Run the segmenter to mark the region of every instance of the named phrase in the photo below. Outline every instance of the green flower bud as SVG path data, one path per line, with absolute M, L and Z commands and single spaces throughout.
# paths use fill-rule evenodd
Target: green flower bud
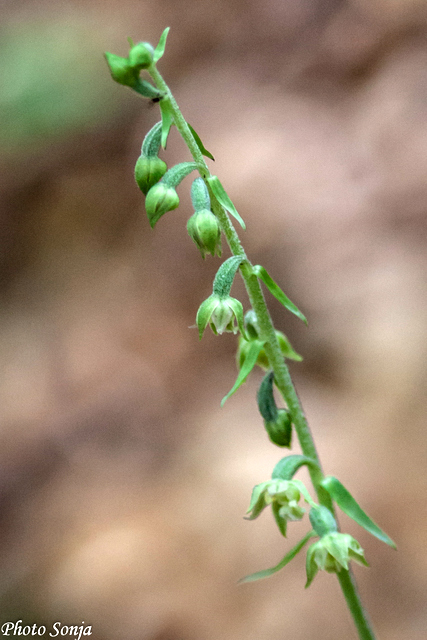
M 157 156 L 152 156 L 148 157 L 142 154 L 138 159 L 135 166 L 135 179 L 139 187 L 144 194 L 147 195 L 148 191 L 157 183 L 159 182 L 168 169 L 166 163 Z
M 145 42 L 141 42 L 131 47 L 129 54 L 129 62 L 131 66 L 138 71 L 149 68 L 153 64 L 153 59 L 154 49 L 151 44 Z
M 138 73 L 130 64 L 128 59 L 108 52 L 106 52 L 105 57 L 110 70 L 111 75 L 114 80 L 120 84 L 132 87 L 137 83 L 138 77 Z
M 348 565 L 349 561 L 353 560 L 357 563 L 364 566 L 369 566 L 364 556 L 364 552 L 359 543 L 350 535 L 337 532 L 332 532 L 325 535 L 318 541 L 309 547 L 307 553 L 306 566 L 307 578 L 306 589 L 310 584 L 319 570 L 324 570 L 331 573 L 338 573 L 343 569 L 348 570 Z
M 179 199 L 178 195 L 173 187 L 169 186 L 162 182 L 157 182 L 148 192 L 146 198 L 145 206 L 151 227 L 153 228 L 162 215 L 169 211 L 173 210 L 179 206 Z
M 264 421 L 265 428 L 269 437 L 270 441 L 278 446 L 290 448 L 291 447 L 292 431 L 292 420 L 289 412 L 285 409 L 278 409 L 276 419 L 273 421 Z
M 213 256 L 217 255 L 221 257 L 221 231 L 219 223 L 216 217 L 211 211 L 206 209 L 197 211 L 188 221 L 187 226 L 188 233 L 199 249 L 204 260 L 206 253 L 209 253 Z

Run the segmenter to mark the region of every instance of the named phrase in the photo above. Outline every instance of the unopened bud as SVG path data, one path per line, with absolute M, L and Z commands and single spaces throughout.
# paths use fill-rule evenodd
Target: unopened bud
M 197 211 L 188 221 L 187 226 L 188 233 L 199 249 L 204 260 L 206 253 L 210 253 L 213 257 L 216 254 L 221 257 L 221 231 L 219 223 L 215 215 L 207 209 Z
M 111 75 L 114 80 L 119 83 L 131 87 L 135 85 L 138 79 L 138 72 L 129 64 L 129 59 L 107 52 L 106 51 L 105 56 Z
M 169 186 L 162 182 L 156 184 L 148 191 L 146 199 L 145 206 L 151 227 L 153 228 L 162 215 L 169 211 L 173 210 L 179 206 L 179 199 L 178 195 L 173 187 Z
M 159 182 L 168 169 L 166 163 L 157 156 L 151 156 L 149 157 L 142 155 L 138 159 L 135 166 L 135 179 L 139 187 L 144 194 L 147 195 L 148 191 L 157 183 Z
M 131 48 L 129 54 L 129 62 L 132 67 L 137 70 L 146 69 L 150 67 L 153 61 L 153 56 L 154 50 L 152 46 L 148 43 L 144 42 L 140 42 Z

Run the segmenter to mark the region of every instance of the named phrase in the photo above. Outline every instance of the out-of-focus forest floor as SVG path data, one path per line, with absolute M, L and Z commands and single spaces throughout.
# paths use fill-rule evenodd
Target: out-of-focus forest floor
M 291 368 L 327 473 L 337 475 L 399 546 L 396 554 L 342 516 L 341 525 L 361 542 L 372 568 L 355 568 L 361 591 L 382 640 L 425 640 L 427 624 L 426 484 L 427 164 L 427 4 L 421 0 L 166 1 L 2 1 L 0 33 L 0 417 L 1 622 L 22 619 L 27 623 L 92 624 L 94 640 L 280 640 L 340 640 L 355 637 L 336 579 L 322 573 L 305 592 L 303 555 L 270 580 L 237 587 L 239 577 L 275 564 L 307 529 L 307 520 L 290 527 L 289 540 L 282 540 L 269 513 L 252 523 L 243 520 L 253 484 L 266 480 L 283 453 L 267 441 L 255 401 L 261 370 L 220 410 L 219 402 L 235 380 L 235 337 L 206 334 L 201 344 L 192 326 L 198 306 L 210 293 L 219 258 L 203 261 L 187 234 L 190 178 L 179 187 L 181 205 L 150 230 L 132 172 L 144 134 L 159 118 L 158 110 L 111 80 L 101 53 L 106 50 L 127 55 L 126 36 L 155 43 L 165 27 L 171 26 L 167 51 L 159 66 L 187 117 L 216 159 L 214 167 L 247 224 L 243 242 L 252 262 L 263 264 L 310 320 L 307 328 L 271 300 L 273 318 L 305 359 Z M 169 165 L 190 159 L 176 132 L 172 132 L 165 157 Z M 241 283 L 232 290 L 249 307 Z

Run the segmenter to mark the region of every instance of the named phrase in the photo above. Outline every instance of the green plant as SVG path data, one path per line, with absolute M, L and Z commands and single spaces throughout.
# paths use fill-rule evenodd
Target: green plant
M 299 504 L 301 496 L 310 507 L 309 516 L 311 528 L 299 543 L 274 567 L 243 578 L 240 582 L 249 582 L 270 576 L 288 564 L 313 537 L 319 538 L 308 547 L 306 566 L 308 588 L 319 569 L 336 574 L 361 639 L 372 640 L 375 636 L 366 613 L 361 603 L 349 564 L 351 560 L 367 566 L 363 550 L 353 537 L 339 531 L 335 515 L 336 506 L 374 536 L 394 548 L 395 544 L 368 516 L 338 479 L 323 474 L 313 438 L 292 382 L 286 359 L 301 360 L 284 334 L 275 330 L 261 288 L 261 282 L 285 308 L 306 323 L 306 318 L 284 293 L 263 267 L 250 264 L 231 220 L 231 214 L 245 230 L 245 224 L 218 178 L 211 173 L 203 157 L 213 158 L 195 131 L 185 120 L 169 88 L 158 71 L 156 64 L 163 55 L 169 29 L 165 29 L 155 50 L 149 43 L 130 44 L 130 54 L 126 59 L 107 52 L 106 57 L 113 79 L 159 104 L 162 119 L 146 134 L 135 170 L 136 181 L 146 197 L 145 205 L 151 228 L 167 212 L 180 206 L 176 187 L 194 169 L 199 175 L 192 184 L 191 194 L 194 212 L 187 224 L 189 234 L 204 258 L 206 254 L 221 256 L 221 235 L 223 233 L 233 255 L 222 263 L 214 280 L 212 295 L 202 303 L 197 313 L 196 322 L 201 339 L 208 324 L 216 335 L 226 332 L 240 333 L 237 359 L 239 371 L 235 384 L 222 401 L 222 405 L 245 381 L 256 365 L 267 370 L 257 394 L 258 407 L 268 436 L 276 446 L 290 448 L 293 429 L 297 435 L 303 454 L 283 457 L 273 469 L 272 478 L 253 488 L 247 519 L 255 519 L 270 505 L 280 533 L 286 536 L 288 522 L 302 519 L 306 510 Z M 168 170 L 165 163 L 157 157 L 161 147 L 165 148 L 172 124 L 178 129 L 194 160 L 180 163 Z M 244 315 L 242 303 L 229 295 L 237 270 L 243 278 L 252 308 Z M 318 503 L 314 501 L 301 481 L 293 477 L 302 466 L 307 466 Z M 286 404 L 286 408 L 278 408 L 274 396 L 275 386 Z M 139 76 L 144 69 L 154 84 Z

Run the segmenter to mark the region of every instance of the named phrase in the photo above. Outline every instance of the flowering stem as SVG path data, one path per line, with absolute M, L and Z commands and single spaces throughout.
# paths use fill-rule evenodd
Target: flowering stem
M 304 455 L 314 460 L 318 464 L 309 467 L 310 477 L 320 503 L 325 506 L 334 513 L 333 504 L 330 496 L 320 483 L 324 477 L 319 458 L 312 435 L 278 342 L 274 326 L 257 277 L 246 255 L 237 233 L 227 213 L 213 195 L 207 180 L 211 175 L 208 167 L 187 123 L 182 114 L 169 88 L 154 65 L 148 70 L 157 87 L 169 99 L 175 124 L 191 153 L 199 171 L 207 186 L 211 197 L 212 209 L 218 220 L 232 252 L 235 256 L 241 256 L 244 260 L 239 268 L 259 324 L 259 339 L 265 342 L 265 351 L 274 374 L 276 384 L 288 407 Z M 337 575 L 348 606 L 359 634 L 360 640 L 376 640 L 368 618 L 362 605 L 352 573 L 343 569 Z

